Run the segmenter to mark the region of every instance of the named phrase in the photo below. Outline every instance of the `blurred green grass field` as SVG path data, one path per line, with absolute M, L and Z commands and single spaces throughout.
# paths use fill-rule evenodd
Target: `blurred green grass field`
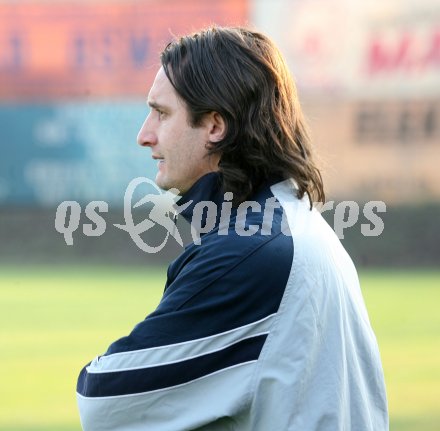
M 128 333 L 135 324 L 155 308 L 162 294 L 166 272 L 164 268 L 59 268 L 55 270 L 46 268 L 20 268 L 2 267 L 0 271 L 0 431 L 79 431 L 80 427 L 76 405 L 75 388 L 77 375 L 84 364 L 105 350 L 112 341 Z M 379 342 L 386 378 L 392 431 L 440 431 L 440 314 L 438 310 L 440 302 L 440 271 L 363 271 L 361 275 L 361 283 L 371 320 Z

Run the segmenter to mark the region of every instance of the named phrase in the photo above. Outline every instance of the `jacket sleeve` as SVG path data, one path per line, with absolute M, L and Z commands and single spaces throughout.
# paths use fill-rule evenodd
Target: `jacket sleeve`
M 256 365 L 282 298 L 290 270 L 293 251 L 274 243 L 272 238 L 259 238 L 232 246 L 213 244 L 208 248 L 202 247 L 183 261 L 179 261 L 170 267 L 165 293 L 157 309 L 135 327 L 129 335 L 114 342 L 104 355 L 96 358 L 80 372 L 77 387 L 77 392 L 81 421 L 84 431 L 117 430 L 135 430 L 174 431 L 199 428 L 221 421 L 225 423 L 246 408 L 252 394 L 251 385 Z

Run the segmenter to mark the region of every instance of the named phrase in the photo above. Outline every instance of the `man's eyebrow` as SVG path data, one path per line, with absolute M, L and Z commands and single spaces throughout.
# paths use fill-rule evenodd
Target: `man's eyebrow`
M 166 110 L 167 108 L 167 107 L 158 103 L 154 101 L 147 101 L 147 105 L 152 108 L 155 109 L 162 110 Z

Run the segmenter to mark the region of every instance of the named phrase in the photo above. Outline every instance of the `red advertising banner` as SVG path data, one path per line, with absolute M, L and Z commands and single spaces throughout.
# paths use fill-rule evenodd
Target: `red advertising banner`
M 132 1 L 125 2 L 73 3 L 24 2 L 0 4 L 0 99 L 5 100 L 128 96 L 146 93 L 159 66 L 159 52 L 173 36 L 197 30 L 213 23 L 221 25 L 239 25 L 246 22 L 248 14 L 248 0 L 224 0 L 218 3 L 201 0 L 184 1 L 174 0 L 162 1 L 158 0 Z

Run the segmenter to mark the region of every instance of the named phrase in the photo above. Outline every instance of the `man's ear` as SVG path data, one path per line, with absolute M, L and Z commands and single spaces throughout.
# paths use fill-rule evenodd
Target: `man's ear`
M 224 137 L 226 133 L 226 123 L 223 117 L 217 112 L 213 111 L 206 115 L 205 119 L 208 132 L 208 136 L 209 142 L 217 142 L 221 141 Z

